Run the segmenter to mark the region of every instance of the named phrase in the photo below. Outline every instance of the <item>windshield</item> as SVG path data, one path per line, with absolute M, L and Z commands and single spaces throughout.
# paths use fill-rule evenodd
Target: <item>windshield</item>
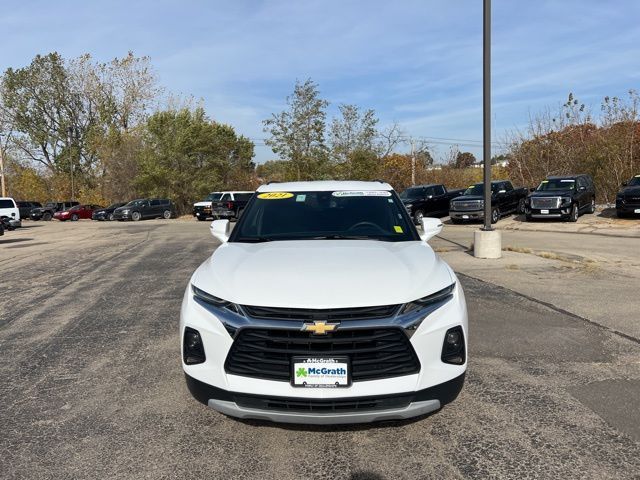
M 630 186 L 640 186 L 640 175 L 639 175 L 637 176 L 636 176 L 629 181 L 627 185 Z
M 418 199 L 422 198 L 422 194 L 423 190 L 422 188 L 409 188 L 405 190 L 399 195 L 402 200 L 414 199 Z
M 402 203 L 390 191 L 307 191 L 303 192 L 270 192 L 257 194 L 245 211 L 230 240 L 234 242 L 257 242 L 277 240 L 332 239 L 359 240 L 406 241 L 419 240 Z
M 128 207 L 141 206 L 145 204 L 147 200 L 143 199 L 138 199 L 130 202 L 123 206 Z
M 45 208 L 54 208 L 58 205 L 56 203 L 52 202 L 48 202 L 45 204 Z
M 463 195 L 468 196 L 474 195 L 475 196 L 482 196 L 484 193 L 484 184 L 476 184 L 468 187 L 463 194 Z M 496 185 L 492 185 L 492 192 L 496 191 L 497 187 Z
M 575 189 L 576 183 L 574 179 L 549 179 L 547 180 L 543 180 L 537 188 L 536 191 L 552 191 L 573 190 Z
M 211 202 L 219 201 L 221 198 L 223 194 L 221 193 L 211 193 L 206 197 L 205 201 L 213 201 Z

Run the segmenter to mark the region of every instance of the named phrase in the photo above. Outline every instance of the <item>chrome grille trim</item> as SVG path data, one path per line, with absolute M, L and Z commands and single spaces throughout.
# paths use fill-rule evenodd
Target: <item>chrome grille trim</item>
M 561 201 L 561 197 L 531 197 L 531 208 L 536 209 L 556 209 L 560 207 Z

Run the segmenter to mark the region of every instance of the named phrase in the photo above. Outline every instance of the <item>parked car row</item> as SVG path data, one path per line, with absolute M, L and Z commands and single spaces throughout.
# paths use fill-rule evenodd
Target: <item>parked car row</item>
M 491 222 L 495 223 L 501 218 L 512 213 L 523 214 L 526 221 L 532 221 L 536 219 L 559 219 L 575 223 L 583 213 L 594 213 L 596 206 L 596 193 L 594 183 L 590 175 L 582 174 L 575 175 L 551 176 L 546 178 L 534 189 L 529 190 L 525 187 L 514 187 L 510 180 L 496 180 L 491 183 Z M 442 184 L 421 185 L 410 187 L 400 194 L 407 210 L 418 225 L 425 216 L 441 217 L 449 215 L 452 223 L 462 223 L 466 221 L 484 221 L 484 183 L 478 183 L 461 190 L 449 190 Z M 616 215 L 621 218 L 633 215 L 640 215 L 640 175 L 636 175 L 629 182 L 625 182 L 616 198 Z

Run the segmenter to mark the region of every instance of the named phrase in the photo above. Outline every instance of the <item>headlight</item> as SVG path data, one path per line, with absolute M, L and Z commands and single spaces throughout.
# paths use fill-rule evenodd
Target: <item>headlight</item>
M 421 298 L 412 302 L 405 304 L 402 308 L 400 313 L 404 314 L 406 313 L 418 311 L 442 302 L 443 303 L 451 298 L 455 287 L 455 282 L 447 287 L 430 295 Z
M 571 197 L 562 197 L 562 204 L 566 204 L 564 205 L 570 204 L 572 200 Z
M 129 210 L 127 209 L 123 210 L 120 212 L 123 214 L 128 214 L 129 212 Z
M 240 308 L 235 304 L 231 302 L 224 300 L 209 294 L 206 292 L 196 287 L 192 284 L 191 286 L 194 297 L 208 304 L 218 308 L 224 308 L 229 310 L 240 315 L 242 315 Z

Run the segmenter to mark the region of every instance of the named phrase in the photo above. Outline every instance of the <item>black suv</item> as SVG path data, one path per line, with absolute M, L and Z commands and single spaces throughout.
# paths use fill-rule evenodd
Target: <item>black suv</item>
M 558 218 L 572 222 L 576 222 L 581 213 L 595 213 L 595 188 L 591 176 L 584 174 L 579 175 L 549 176 L 527 197 L 525 207 L 526 220 L 541 218 Z
M 47 221 L 51 220 L 55 212 L 66 210 L 74 206 L 79 205 L 79 202 L 75 201 L 66 201 L 64 202 L 47 202 L 44 207 L 38 208 L 32 208 L 29 217 L 33 220 L 39 220 L 41 219 Z
M 636 175 L 627 182 L 623 182 L 621 190 L 616 194 L 616 213 L 619 218 L 623 218 L 630 215 L 636 215 L 640 214 L 640 175 Z
M 41 208 L 42 204 L 38 202 L 28 201 L 18 201 L 16 203 L 19 209 L 20 217 L 21 219 L 25 219 L 30 217 L 31 210 L 35 208 Z
M 176 216 L 175 207 L 171 200 L 167 199 L 140 199 L 134 200 L 121 207 L 115 209 L 113 213 L 113 219 L 121 221 L 124 220 L 130 220 L 137 221 L 142 219 L 155 218 L 163 218 L 168 219 Z

